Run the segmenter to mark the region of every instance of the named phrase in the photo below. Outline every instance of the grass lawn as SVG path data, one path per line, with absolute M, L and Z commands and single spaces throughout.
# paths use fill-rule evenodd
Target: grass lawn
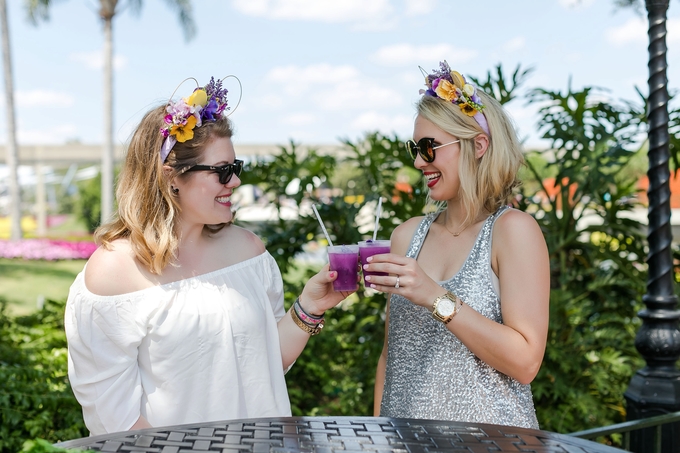
M 40 297 L 48 299 L 66 299 L 69 288 L 76 276 L 82 269 L 86 261 L 82 260 L 47 261 L 11 259 L 0 259 L 0 299 L 5 299 L 8 303 L 8 311 L 13 315 L 22 315 L 30 313 L 37 309 L 37 302 Z

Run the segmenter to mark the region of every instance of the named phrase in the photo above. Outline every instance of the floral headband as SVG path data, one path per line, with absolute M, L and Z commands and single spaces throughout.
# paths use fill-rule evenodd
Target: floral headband
M 420 94 L 436 97 L 452 103 L 458 105 L 463 113 L 468 116 L 473 117 L 485 133 L 490 136 L 490 133 L 487 121 L 482 111 L 485 107 L 477 93 L 477 88 L 466 82 L 465 78 L 456 71 L 452 71 L 447 62 L 441 61 L 439 70 L 434 69 L 432 74 L 426 74 L 425 79 L 425 83 L 428 88 L 427 90 L 420 90 Z M 420 68 L 423 73 L 425 74 L 424 70 Z
M 177 142 L 183 143 L 194 138 L 194 128 L 201 127 L 204 123 L 217 121 L 224 112 L 230 110 L 227 104 L 227 96 L 228 90 L 222 87 L 222 83 L 226 78 L 233 77 L 240 83 L 239 79 L 234 76 L 228 76 L 216 82 L 213 76 L 207 85 L 201 88 L 195 78 L 185 79 L 182 83 L 187 80 L 194 80 L 197 87 L 189 97 L 174 101 L 170 100 L 166 108 L 165 125 L 160 128 L 160 133 L 165 139 L 161 148 L 161 162 L 164 162 L 172 149 Z M 240 96 L 236 108 L 241 100 Z

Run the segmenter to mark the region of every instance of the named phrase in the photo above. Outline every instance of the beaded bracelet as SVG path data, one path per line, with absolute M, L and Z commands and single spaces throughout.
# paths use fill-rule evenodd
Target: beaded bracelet
M 294 302 L 293 307 L 300 320 L 307 324 L 311 326 L 315 326 L 320 323 L 324 320 L 324 315 L 316 316 L 309 314 L 303 309 L 301 305 L 298 297 Z
M 303 322 L 299 317 L 295 310 L 291 309 L 290 311 L 291 317 L 297 326 L 307 333 L 314 335 L 318 334 L 324 326 L 325 322 L 323 319 L 315 326 L 311 326 Z

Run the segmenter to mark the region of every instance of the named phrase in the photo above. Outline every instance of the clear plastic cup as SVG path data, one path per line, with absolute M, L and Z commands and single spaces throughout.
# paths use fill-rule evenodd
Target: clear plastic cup
M 328 247 L 328 255 L 330 266 L 330 270 L 338 272 L 338 278 L 333 282 L 333 287 L 335 291 L 354 291 L 358 290 L 357 275 L 359 245 L 337 245 Z
M 363 270 L 363 266 L 367 263 L 367 258 L 377 254 L 389 253 L 391 249 L 390 250 L 391 240 L 368 240 L 366 241 L 362 241 L 358 243 L 360 261 L 364 278 L 364 284 L 367 288 L 369 284 L 366 280 L 366 276 L 371 275 L 385 276 L 389 274 L 386 273 L 378 272 L 370 272 Z

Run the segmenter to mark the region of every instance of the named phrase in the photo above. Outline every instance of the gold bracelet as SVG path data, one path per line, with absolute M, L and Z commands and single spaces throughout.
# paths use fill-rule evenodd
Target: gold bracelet
M 299 317 L 292 307 L 289 311 L 292 319 L 298 327 L 307 333 L 311 335 L 317 335 L 321 330 L 324 326 L 325 322 L 326 321 L 322 319 L 316 326 L 310 326 L 304 323 Z

